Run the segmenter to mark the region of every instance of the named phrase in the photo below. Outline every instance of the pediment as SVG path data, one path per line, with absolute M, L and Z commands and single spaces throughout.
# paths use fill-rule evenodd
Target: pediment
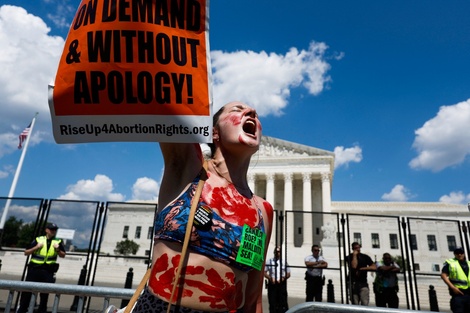
M 329 151 L 316 148 L 287 141 L 272 137 L 267 136 L 263 136 L 261 140 L 261 144 L 257 153 L 258 157 L 300 157 L 321 156 L 325 156 L 334 157 L 334 153 Z

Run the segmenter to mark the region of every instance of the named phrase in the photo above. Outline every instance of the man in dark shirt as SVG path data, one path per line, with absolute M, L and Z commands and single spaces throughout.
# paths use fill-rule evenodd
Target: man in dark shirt
M 466 260 L 463 248 L 458 248 L 454 250 L 454 258 L 446 260 L 443 267 L 441 275 L 442 280 L 446 283 L 449 288 L 449 292 L 451 296 L 451 300 L 450 303 L 452 312 L 457 313 L 466 313 L 470 312 L 470 278 L 469 274 L 470 262 Z
M 369 288 L 367 278 L 368 271 L 376 271 L 376 266 L 372 259 L 367 255 L 361 253 L 361 245 L 357 242 L 353 242 L 351 246 L 353 251 L 351 254 L 346 257 L 346 261 L 348 265 L 349 271 L 347 284 L 348 284 L 349 291 L 351 296 L 351 300 L 353 304 L 358 304 L 368 306 L 369 302 Z

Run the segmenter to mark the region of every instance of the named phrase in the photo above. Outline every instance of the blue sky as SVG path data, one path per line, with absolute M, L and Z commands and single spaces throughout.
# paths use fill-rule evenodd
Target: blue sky
M 264 134 L 270 136 L 335 152 L 336 164 L 332 192 L 332 201 L 440 201 L 465 204 L 470 201 L 470 56 L 470 21 L 468 17 L 470 2 L 466 1 L 282 1 L 212 0 L 210 6 L 210 41 L 214 82 L 214 102 L 216 107 L 230 100 L 242 100 L 256 107 L 261 116 Z M 47 85 L 53 80 L 70 22 L 80 1 L 64 0 L 2 0 L 0 7 L 0 195 L 7 197 L 21 153 L 17 148 L 19 133 L 29 124 L 35 112 L 39 113 L 15 193 L 15 197 L 30 197 L 122 201 L 156 199 L 162 171 L 162 161 L 157 143 L 106 143 L 59 145 L 52 139 L 50 115 L 47 100 Z

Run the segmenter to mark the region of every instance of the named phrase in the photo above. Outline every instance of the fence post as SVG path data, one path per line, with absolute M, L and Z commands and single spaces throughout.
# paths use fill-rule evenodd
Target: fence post
M 83 265 L 83 267 L 81 270 L 79 278 L 77 285 L 85 285 L 86 277 L 87 272 L 86 265 Z M 72 304 L 70 308 L 70 311 L 75 311 L 77 310 L 79 297 L 77 296 L 75 296 Z
M 332 279 L 330 279 L 328 280 L 327 291 L 327 302 L 331 303 L 335 303 L 334 289 L 334 285 L 332 283 Z
M 430 285 L 429 288 L 429 297 L 430 307 L 430 311 L 437 312 L 439 312 L 438 302 L 436 294 L 436 292 L 433 285 Z
M 124 287 L 124 288 L 128 289 L 132 289 L 133 275 L 133 269 L 134 268 L 130 267 L 128 272 L 127 273 L 125 282 Z M 129 302 L 129 300 L 123 299 L 121 302 L 121 308 L 122 308 L 126 307 Z

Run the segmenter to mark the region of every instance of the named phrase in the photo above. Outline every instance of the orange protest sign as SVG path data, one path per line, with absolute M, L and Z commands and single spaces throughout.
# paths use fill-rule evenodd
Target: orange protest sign
M 210 64 L 208 38 L 208 0 L 82 0 L 71 26 L 59 64 L 54 86 L 50 91 L 50 104 L 55 140 L 60 143 L 100 141 L 151 141 L 204 142 L 210 141 L 212 127 L 211 114 Z

